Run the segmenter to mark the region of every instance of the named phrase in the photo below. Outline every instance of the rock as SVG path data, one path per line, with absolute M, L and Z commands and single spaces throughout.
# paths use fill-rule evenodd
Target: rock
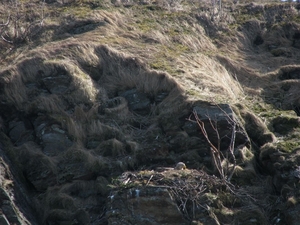
M 55 0 L 61 4 L 69 4 L 75 2 L 75 0 Z
M 158 104 L 164 100 L 169 94 L 168 92 L 161 92 L 157 94 L 156 94 L 154 98 L 154 100 L 156 103 L 157 104 Z
M 46 155 L 50 156 L 54 156 L 57 155 L 63 151 L 64 151 L 69 147 L 73 144 L 72 143 L 65 134 L 59 133 L 55 131 L 51 130 L 52 131 L 46 132 L 44 133 L 42 137 L 42 145 L 44 146 L 43 151 Z
M 9 122 L 9 136 L 14 144 L 16 142 L 21 139 L 22 134 L 26 132 L 25 124 L 21 121 L 14 121 L 16 120 Z
M 65 130 L 63 130 L 59 123 L 48 117 L 38 117 L 34 122 L 35 133 L 39 140 L 45 154 L 49 156 L 54 156 L 69 148 L 73 143 L 68 137 Z
M 146 94 L 140 92 L 136 89 L 131 89 L 120 94 L 120 96 L 124 97 L 128 102 L 129 109 L 139 114 L 144 115 L 148 115 L 150 112 L 150 100 L 146 95 Z
M 109 225 L 138 224 L 161 225 L 159 224 L 170 225 L 182 225 L 186 223 L 179 209 L 174 201 L 171 197 L 169 192 L 166 188 L 154 187 L 140 187 L 138 188 L 133 188 L 125 190 L 121 192 L 112 192 L 109 198 L 108 206 L 108 210 L 106 214 L 107 219 Z
M 65 72 L 60 72 L 60 74 L 58 70 L 58 74 L 42 78 L 41 82 L 43 87 L 51 94 L 62 94 L 66 93 L 70 85 L 71 79 Z
M 200 120 L 204 123 L 204 126 L 207 133 L 211 142 L 216 146 L 220 140 L 221 148 L 225 150 L 229 147 L 231 141 L 233 128 L 235 126 L 236 133 L 235 136 L 235 145 L 247 145 L 250 141 L 245 131 L 241 126 L 240 122 L 230 106 L 226 104 L 215 105 L 205 102 L 196 102 L 193 108 L 193 112 L 195 112 Z M 203 135 L 201 130 L 198 124 L 190 121 L 186 121 L 183 128 L 190 136 L 196 136 Z M 194 115 L 192 115 L 190 119 L 195 121 Z
M 33 130 L 27 129 L 24 122 L 22 121 L 16 120 L 12 120 L 14 121 L 9 122 L 9 136 L 14 144 L 18 146 L 28 141 L 34 141 Z

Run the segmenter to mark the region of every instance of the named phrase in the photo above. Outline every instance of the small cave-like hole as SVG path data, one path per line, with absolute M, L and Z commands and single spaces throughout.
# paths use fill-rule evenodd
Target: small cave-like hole
M 254 45 L 260 45 L 264 43 L 264 41 L 262 37 L 260 36 L 262 35 L 257 35 L 253 42 Z
M 293 109 L 297 115 L 298 116 L 300 116 L 300 106 L 294 106 Z
M 298 32 L 293 35 L 293 39 L 300 39 L 300 32 Z

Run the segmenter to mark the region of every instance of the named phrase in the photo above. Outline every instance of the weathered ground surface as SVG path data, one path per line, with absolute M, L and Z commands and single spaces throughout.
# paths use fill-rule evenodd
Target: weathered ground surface
M 217 6 L 189 1 L 88 1 L 23 1 L 3 1 L 0 30 L 1 39 L 0 84 L 0 224 L 44 224 L 48 225 L 85 224 L 190 224 L 295 225 L 299 223 L 300 197 L 300 102 L 299 98 L 300 60 L 300 5 L 271 3 L 265 4 L 224 2 L 221 12 Z M 178 162 L 184 162 L 187 168 L 182 170 L 173 169 Z

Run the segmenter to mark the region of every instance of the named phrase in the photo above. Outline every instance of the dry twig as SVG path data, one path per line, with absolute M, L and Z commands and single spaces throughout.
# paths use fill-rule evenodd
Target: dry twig
M 230 181 L 234 173 L 234 172 L 236 165 L 236 159 L 234 153 L 235 142 L 236 134 L 236 125 L 237 127 L 236 121 L 232 118 L 220 107 L 219 108 L 226 116 L 227 120 L 231 127 L 231 135 L 229 147 L 228 151 L 233 162 L 233 168 L 232 168 L 230 173 L 228 175 L 229 168 L 225 171 L 222 165 L 222 161 L 226 158 L 228 162 L 230 162 L 229 157 L 225 157 L 222 152 L 220 148 L 221 144 L 221 138 L 217 127 L 217 123 L 212 121 L 211 117 L 207 117 L 208 120 L 217 137 L 217 145 L 213 144 L 207 132 L 205 127 L 205 123 L 200 119 L 196 111 L 193 111 L 193 112 L 188 119 L 188 121 L 197 123 L 197 124 L 200 129 L 206 140 L 210 146 L 211 155 L 213 160 L 213 163 L 219 174 L 222 180 L 226 181 L 226 182 Z M 192 115 L 193 115 L 195 119 L 191 119 Z

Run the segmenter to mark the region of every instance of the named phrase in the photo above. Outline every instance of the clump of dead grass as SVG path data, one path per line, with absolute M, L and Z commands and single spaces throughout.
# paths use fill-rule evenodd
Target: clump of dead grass
M 5 1 L 0 4 L 0 7 L 4 13 L 1 14 L 1 21 L 6 21 L 0 25 L 0 31 L 1 39 L 0 43 L 3 42 L 9 43 L 11 46 L 15 46 L 19 44 L 23 44 L 24 42 L 32 40 L 36 34 L 40 31 L 43 25 L 44 17 L 45 17 L 44 12 L 45 4 L 43 3 L 39 4 L 35 3 L 31 3 L 27 1 L 22 1 L 17 0 L 13 1 Z
M 29 114 L 32 113 L 38 113 L 38 112 L 54 114 L 65 114 L 65 105 L 61 98 L 59 96 L 55 95 L 50 95 L 52 96 L 39 96 L 36 98 L 29 104 L 24 107 L 25 108 L 25 112 Z
M 125 155 L 125 147 L 124 143 L 123 143 L 118 140 L 114 138 L 115 139 L 110 139 L 106 141 L 104 141 L 93 151 L 95 152 L 99 155 L 106 156 L 111 156 L 115 157 Z

